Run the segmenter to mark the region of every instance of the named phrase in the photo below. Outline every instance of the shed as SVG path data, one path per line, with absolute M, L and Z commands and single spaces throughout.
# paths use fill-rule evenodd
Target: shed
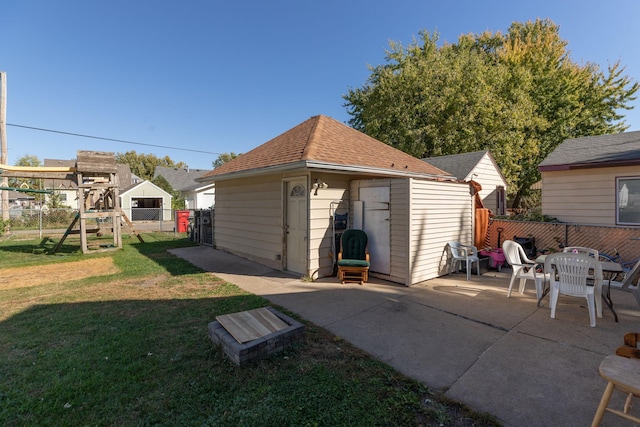
M 150 181 L 146 180 L 125 188 L 120 194 L 121 205 L 124 212 L 132 221 L 168 221 L 172 220 L 171 195 Z
M 593 136 L 565 140 L 538 165 L 542 178 L 542 213 L 564 222 L 569 222 L 578 224 L 640 226 L 640 131 Z
M 463 181 L 476 181 L 482 188 L 479 193 L 480 198 L 484 206 L 492 211 L 495 215 L 506 215 L 506 198 L 507 182 L 498 165 L 494 158 L 488 150 L 472 152 L 450 155 L 426 158 L 423 160 L 452 175 Z
M 369 251 L 371 255 L 371 275 L 407 285 L 411 285 L 443 274 L 447 270 L 445 245 L 450 239 L 469 243 L 473 241 L 474 202 L 469 184 L 458 181 L 448 173 L 351 128 L 326 116 L 321 115 L 312 117 L 275 138 L 202 176 L 199 182 L 216 182 L 215 247 L 275 268 L 313 278 L 334 275 L 337 242 L 344 227 L 364 229 L 369 237 Z

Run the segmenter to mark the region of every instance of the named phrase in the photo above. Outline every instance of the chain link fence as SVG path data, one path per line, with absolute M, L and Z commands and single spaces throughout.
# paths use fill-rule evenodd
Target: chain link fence
M 47 208 L 39 209 L 30 209 L 17 206 L 12 206 L 9 210 L 8 221 L 5 221 L 5 231 L 0 230 L 0 236 L 5 238 L 9 237 L 30 239 L 57 236 L 62 236 L 78 214 L 78 209 L 51 209 Z M 175 211 L 168 209 L 138 208 L 125 213 L 133 225 L 134 229 L 138 232 L 176 232 Z M 99 218 L 97 219 L 87 219 L 87 229 L 100 229 L 106 234 L 112 234 L 111 218 Z M 78 229 L 80 224 L 75 224 L 73 228 Z

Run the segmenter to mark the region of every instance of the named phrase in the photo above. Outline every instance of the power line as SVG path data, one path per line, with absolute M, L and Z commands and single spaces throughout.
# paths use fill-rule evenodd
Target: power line
M 95 139 L 108 141 L 117 142 L 128 144 L 145 146 L 192 152 L 209 154 L 220 155 L 221 153 L 212 152 L 192 149 L 166 146 L 146 143 L 145 143 L 122 140 L 76 133 L 28 126 L 24 125 L 14 124 L 7 123 L 6 125 L 16 127 L 33 130 L 67 135 L 71 136 Z

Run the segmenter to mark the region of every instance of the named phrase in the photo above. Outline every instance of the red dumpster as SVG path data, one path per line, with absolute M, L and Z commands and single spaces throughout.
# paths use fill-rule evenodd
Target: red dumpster
M 176 213 L 176 231 L 182 233 L 186 233 L 188 230 L 190 211 L 188 210 L 177 210 Z

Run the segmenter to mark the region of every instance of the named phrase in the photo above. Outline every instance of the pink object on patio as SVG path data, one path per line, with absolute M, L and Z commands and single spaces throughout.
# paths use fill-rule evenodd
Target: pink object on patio
M 490 257 L 490 267 L 501 271 L 502 266 L 505 264 L 506 260 L 502 249 L 494 249 L 487 251 L 485 250 L 479 251 L 479 255 L 486 257 Z

